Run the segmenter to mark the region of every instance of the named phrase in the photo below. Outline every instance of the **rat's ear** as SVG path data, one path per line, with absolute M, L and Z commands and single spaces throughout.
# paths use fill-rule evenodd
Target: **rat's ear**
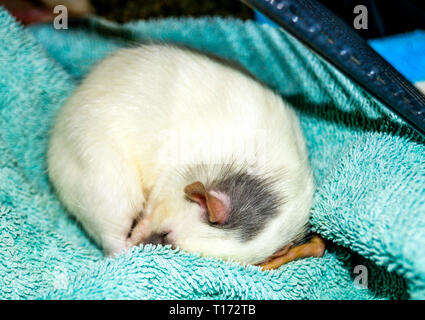
M 198 203 L 208 214 L 208 218 L 211 223 L 225 224 L 228 219 L 230 211 L 230 202 L 228 198 L 224 195 L 217 192 L 212 191 L 208 192 L 205 187 L 201 182 L 198 181 L 184 187 L 184 191 L 188 198 Z

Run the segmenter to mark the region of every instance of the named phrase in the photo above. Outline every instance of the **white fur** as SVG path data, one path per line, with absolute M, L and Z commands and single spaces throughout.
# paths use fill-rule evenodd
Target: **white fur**
M 59 112 L 52 134 L 48 154 L 48 168 L 50 177 L 62 201 L 73 215 L 81 222 L 88 233 L 110 254 L 139 243 L 149 232 L 171 231 L 169 238 L 179 247 L 190 251 L 247 263 L 257 263 L 263 260 L 301 234 L 309 217 L 314 187 L 305 144 L 296 116 L 280 96 L 243 73 L 198 53 L 176 47 L 163 45 L 147 45 L 137 48 L 120 50 L 97 65 Z M 223 164 L 250 165 L 252 174 L 277 178 L 276 190 L 284 196 L 286 201 L 279 213 L 251 242 L 239 242 L 236 233 L 212 227 L 202 221 L 200 206 L 184 198 L 183 187 L 195 181 L 186 181 L 180 173 L 190 165 L 204 164 L 205 170 L 200 169 L 196 178 L 204 183 L 215 178 Z M 132 223 L 140 212 L 144 212 L 144 221 L 133 231 L 132 239 L 126 239 Z

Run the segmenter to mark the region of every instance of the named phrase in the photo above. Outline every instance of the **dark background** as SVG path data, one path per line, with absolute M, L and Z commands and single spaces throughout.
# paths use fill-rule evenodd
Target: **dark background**
M 99 15 L 122 22 L 137 19 L 145 19 L 158 17 L 177 16 L 195 16 L 210 15 L 233 16 L 243 19 L 249 19 L 253 18 L 253 11 L 237 0 L 167 0 L 151 1 L 129 0 L 92 0 L 92 4 Z M 365 5 L 368 9 L 368 29 L 356 30 L 360 35 L 366 39 L 383 37 L 393 34 L 411 31 L 418 29 L 425 29 L 425 0 L 318 0 L 323 4 L 347 22 L 351 26 L 356 15 L 353 11 L 354 7 L 360 4 Z
M 98 14 L 111 19 L 122 22 L 137 19 L 143 19 L 172 16 L 195 16 L 210 15 L 233 16 L 243 19 L 249 19 L 253 18 L 253 11 L 237 0 L 163 0 L 151 1 L 129 0 L 92 0 L 92 4 Z M 343 19 L 350 25 L 352 25 L 355 15 L 353 11 L 354 7 L 360 4 L 365 5 L 368 9 L 368 30 L 357 30 L 360 35 L 366 39 L 383 37 L 393 34 L 406 32 L 418 29 L 425 29 L 425 0 L 318 0 L 323 4 Z
M 411 31 L 418 29 L 425 29 L 425 0 L 338 0 L 321 0 L 319 1 L 347 22 L 352 27 L 355 15 L 353 12 L 354 7 L 361 4 L 368 8 L 368 29 L 355 30 L 365 39 L 384 37 L 389 35 Z
M 123 23 L 135 20 L 170 17 L 186 17 L 213 16 L 235 17 L 245 20 L 254 18 L 254 12 L 238 0 L 90 0 L 94 15 L 95 14 L 116 22 Z M 356 30 L 364 39 L 378 38 L 394 34 L 407 32 L 419 29 L 425 29 L 425 0 L 318 0 L 352 26 L 356 15 L 353 11 L 356 5 L 365 5 L 368 9 L 368 29 Z M 5 6 L 20 20 L 25 24 L 48 21 L 53 19 L 52 8 L 48 8 L 41 0 L 0 0 L 0 4 Z

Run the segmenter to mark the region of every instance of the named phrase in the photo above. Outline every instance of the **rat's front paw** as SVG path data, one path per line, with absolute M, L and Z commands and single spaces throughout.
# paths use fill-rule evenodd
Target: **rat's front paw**
M 126 248 L 128 249 L 133 246 L 139 245 L 144 239 L 148 238 L 148 237 L 150 233 L 150 224 L 148 220 L 149 219 L 145 219 L 141 218 L 142 219 L 135 219 L 133 223 L 132 227 L 129 233 L 128 234 L 126 241 Z
M 105 232 L 103 237 L 102 244 L 105 254 L 112 257 L 118 254 L 127 252 L 131 247 L 139 245 L 149 234 L 149 229 L 150 225 L 145 219 L 138 218 L 131 220 L 126 223 L 127 227 L 119 230 L 110 230 L 109 232 Z

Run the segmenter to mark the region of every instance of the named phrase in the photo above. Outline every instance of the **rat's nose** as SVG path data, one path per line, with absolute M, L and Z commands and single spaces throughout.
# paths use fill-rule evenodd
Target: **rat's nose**
M 153 233 L 143 241 L 145 245 L 146 244 L 152 244 L 156 245 L 158 244 L 165 245 L 169 243 L 166 238 L 167 234 L 165 233 Z

